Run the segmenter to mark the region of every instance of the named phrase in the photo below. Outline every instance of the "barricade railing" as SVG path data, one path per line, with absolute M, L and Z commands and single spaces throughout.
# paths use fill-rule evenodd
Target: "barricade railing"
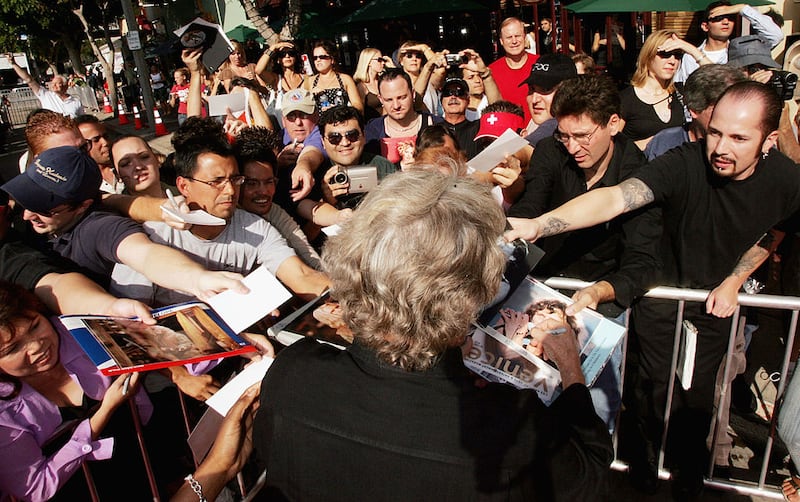
M 712 444 L 709 467 L 704 481 L 706 486 L 725 491 L 729 491 L 745 495 L 782 499 L 779 487 L 765 484 L 773 448 L 780 402 L 789 379 L 787 373 L 790 361 L 800 309 L 800 297 L 739 293 L 738 298 L 739 305 L 733 315 L 725 361 L 724 372 L 718 402 L 722 402 L 729 389 L 729 379 L 737 332 L 744 319 L 740 314 L 742 307 L 764 308 L 791 311 L 791 316 L 785 339 L 785 349 L 782 360 L 773 413 L 769 417 L 770 425 L 757 482 L 723 479 L 713 477 L 716 442 L 716 434 L 712 435 Z M 677 301 L 678 307 L 675 323 L 675 336 L 670 374 L 675 375 L 678 362 L 678 355 L 685 302 L 705 302 L 709 294 L 707 290 L 684 289 L 671 287 L 657 287 L 647 293 L 645 297 Z M 659 478 L 670 479 L 670 472 L 664 468 L 664 445 L 669 426 L 669 421 L 675 378 L 671 378 L 668 389 L 664 417 L 664 429 L 658 459 Z M 581 289 L 593 283 L 574 279 L 558 277 L 554 277 L 544 280 L 547 285 L 556 289 L 573 290 Z M 721 417 L 725 409 L 719 405 L 713 424 L 712 432 L 716 432 Z M 628 465 L 616 457 L 611 468 L 622 471 L 628 470 Z M 623 373 L 627 355 L 626 346 L 623 346 L 623 357 L 622 368 Z M 615 455 L 616 450 L 618 426 L 614 435 Z M 624 372 L 620 381 L 624 382 Z

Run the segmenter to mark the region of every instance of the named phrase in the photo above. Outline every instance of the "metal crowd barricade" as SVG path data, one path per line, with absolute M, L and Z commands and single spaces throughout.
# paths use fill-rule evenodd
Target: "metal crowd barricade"
M 800 298 L 784 296 L 740 293 L 738 297 L 739 304 L 733 316 L 719 399 L 720 403 L 729 390 L 728 384 L 737 331 L 743 319 L 740 315 L 741 307 L 765 308 L 791 311 L 791 318 L 785 338 L 785 347 L 780 373 L 783 377 L 779 379 L 774 410 L 770 417 L 770 426 L 757 483 L 735 480 L 713 478 L 714 460 L 713 452 L 716 447 L 716 434 L 713 435 L 711 462 L 705 479 L 705 485 L 720 490 L 733 492 L 744 495 L 765 497 L 782 500 L 780 488 L 765 484 L 773 447 L 780 401 L 789 380 L 787 373 L 800 311 Z M 664 287 L 658 287 L 649 291 L 645 297 L 678 301 L 678 312 L 675 322 L 675 337 L 671 370 L 673 376 L 677 368 L 681 329 L 685 302 L 705 302 L 710 291 Z M 664 467 L 664 444 L 669 425 L 669 421 L 675 378 L 669 383 L 665 413 L 664 431 L 658 458 L 659 478 L 669 480 L 670 474 Z M 553 277 L 544 281 L 548 286 L 559 289 L 576 290 L 586 287 L 592 283 L 569 278 Z M 616 470 L 624 471 L 628 469 L 627 464 L 616 457 L 617 438 L 615 433 L 614 441 L 615 451 L 615 459 L 611 467 Z M 724 409 L 721 405 L 717 410 L 712 430 L 715 433 Z M 627 353 L 623 346 L 623 373 Z M 624 372 L 620 381 L 624 382 Z

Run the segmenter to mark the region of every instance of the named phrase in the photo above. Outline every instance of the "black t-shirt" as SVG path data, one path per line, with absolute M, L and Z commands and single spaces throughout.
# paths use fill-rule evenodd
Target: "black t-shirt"
M 102 285 L 107 285 L 115 264 L 120 262 L 116 252 L 119 244 L 127 237 L 135 233 L 145 233 L 140 225 L 132 220 L 122 216 L 102 211 L 91 211 L 74 227 L 62 235 L 50 240 L 53 250 L 76 264 L 91 278 Z
M 657 211 L 641 210 L 592 227 L 549 237 L 536 242 L 547 253 L 533 272 L 538 276 L 560 275 L 590 281 L 604 279 L 613 285 L 619 305 L 626 308 L 634 298 L 644 293 L 656 279 L 655 271 L 658 267 L 658 238 L 661 232 Z M 584 172 L 562 146 L 551 136 L 541 140 L 535 149 L 525 176 L 527 186 L 520 198 L 508 211 L 509 216 L 529 218 L 537 217 L 587 192 Z M 633 142 L 618 134 L 614 140 L 614 150 L 606 173 L 591 189 L 612 186 L 635 175 L 646 161 L 643 155 Z
M 7 235 L 0 242 L 0 279 L 19 285 L 29 290 L 33 290 L 42 278 L 49 273 L 62 273 L 70 271 L 68 265 L 63 259 L 43 253 L 24 241 L 20 235 L 13 231 L 9 231 Z
M 741 181 L 718 177 L 707 162 L 704 143 L 687 143 L 655 159 L 635 175 L 653 191 L 655 202 L 663 208 L 663 222 L 669 243 L 662 256 L 665 285 L 699 289 L 712 289 L 731 273 L 739 258 L 771 228 L 784 221 L 792 229 L 797 227 L 796 213 L 800 205 L 800 171 L 796 164 L 775 149 L 771 150 L 767 158 L 760 160 L 753 175 Z
M 620 92 L 621 102 L 621 111 L 620 115 L 625 121 L 625 126 L 622 132 L 629 138 L 635 141 L 648 138 L 667 128 L 682 126 L 685 122 L 685 116 L 683 104 L 677 93 L 673 93 L 664 99 L 669 100 L 670 118 L 667 122 L 662 121 L 656 112 L 653 105 L 644 103 L 635 93 L 634 88 L 631 86 Z
M 477 144 L 474 139 L 478 132 L 480 125 L 480 121 L 472 121 L 466 120 L 456 124 L 452 124 L 445 121 L 442 125 L 448 128 L 454 135 L 457 139 L 459 146 L 468 159 L 472 159 L 478 152 Z

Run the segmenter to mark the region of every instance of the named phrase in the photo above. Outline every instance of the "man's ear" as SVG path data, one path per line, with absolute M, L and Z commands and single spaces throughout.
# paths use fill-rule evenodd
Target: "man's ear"
M 709 31 L 708 26 L 708 22 L 706 21 L 700 23 L 700 27 L 702 31 L 706 33 Z
M 177 176 L 176 181 L 176 186 L 183 197 L 188 197 L 189 185 L 190 180 L 186 178 L 181 176 Z
M 607 126 L 612 137 L 616 135 L 620 132 L 620 118 L 618 114 L 613 114 L 610 118 Z
M 762 153 L 767 154 L 772 148 L 777 146 L 777 141 L 779 133 L 776 129 L 770 133 L 765 139 L 762 145 L 761 149 Z

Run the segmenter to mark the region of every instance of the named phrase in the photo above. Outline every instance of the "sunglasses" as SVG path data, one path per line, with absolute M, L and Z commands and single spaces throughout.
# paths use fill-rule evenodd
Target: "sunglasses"
M 343 134 L 338 132 L 333 132 L 327 135 L 326 138 L 328 142 L 335 146 L 339 145 L 344 137 L 349 143 L 353 143 L 357 141 L 361 136 L 361 132 L 357 129 L 353 129 L 348 131 Z
M 383 57 L 379 57 L 377 58 L 373 58 L 372 61 L 377 61 L 381 63 L 386 63 L 387 61 L 387 59 Z
M 291 50 L 288 50 L 284 51 L 279 51 L 277 56 L 281 58 L 286 57 L 297 57 L 298 54 L 297 51 Z
M 457 87 L 452 87 L 442 90 L 442 97 L 457 97 L 462 98 L 467 96 L 467 92 L 462 89 L 463 88 Z
M 314 60 L 328 60 L 332 59 L 332 56 L 328 55 L 315 55 L 311 58 Z
M 422 59 L 424 54 L 420 51 L 415 51 L 411 50 L 413 51 L 407 51 L 403 53 L 403 57 L 410 58 Z
M 721 22 L 726 19 L 731 22 L 735 22 L 736 20 L 736 15 L 732 14 L 728 14 L 726 15 L 716 16 L 708 18 L 708 22 L 714 23 Z
M 681 60 L 684 54 L 684 51 L 678 49 L 670 51 L 658 51 L 656 54 L 659 58 L 664 59 L 668 59 L 674 56 L 677 60 Z

